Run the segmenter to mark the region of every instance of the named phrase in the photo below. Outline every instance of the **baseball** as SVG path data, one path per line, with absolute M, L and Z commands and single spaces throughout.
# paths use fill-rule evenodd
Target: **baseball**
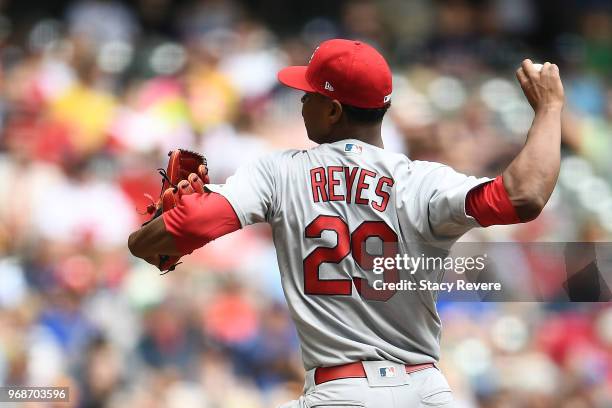
M 534 66 L 534 67 L 539 73 L 542 70 L 543 66 L 543 64 L 536 63 L 532 65 Z

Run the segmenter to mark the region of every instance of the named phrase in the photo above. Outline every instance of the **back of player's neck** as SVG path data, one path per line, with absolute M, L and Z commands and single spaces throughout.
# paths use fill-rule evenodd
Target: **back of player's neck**
M 384 148 L 382 139 L 381 134 L 381 130 L 380 126 L 373 126 L 371 127 L 354 127 L 350 129 L 346 129 L 346 131 L 334 138 L 336 142 L 337 141 L 349 139 L 358 140 L 364 143 L 379 147 Z
M 382 137 L 379 135 L 375 136 L 369 137 L 354 137 L 356 136 L 347 137 L 340 140 L 344 140 L 349 139 L 356 140 L 361 141 L 361 142 L 381 148 L 384 148 Z

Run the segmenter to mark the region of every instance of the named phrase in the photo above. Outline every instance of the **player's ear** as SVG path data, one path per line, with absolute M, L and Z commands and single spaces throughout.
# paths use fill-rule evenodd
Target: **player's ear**
M 338 123 L 341 119 L 343 110 L 340 102 L 336 100 L 331 100 L 331 104 L 329 112 L 329 119 L 332 124 Z

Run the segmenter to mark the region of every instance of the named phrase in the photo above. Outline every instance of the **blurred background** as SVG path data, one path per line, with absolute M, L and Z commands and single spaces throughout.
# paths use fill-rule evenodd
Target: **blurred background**
M 563 121 L 563 166 L 557 189 L 541 217 L 530 224 L 474 231 L 465 239 L 479 241 L 607 241 L 612 233 L 612 4 L 609 0 L 351 1 L 214 0 L 60 1 L 4 0 L 0 2 L 0 286 L 0 383 L 15 385 L 69 385 L 74 407 L 169 407 L 246 408 L 271 407 L 299 396 L 304 379 L 296 336 L 281 290 L 269 227 L 253 226 L 221 239 L 185 258 L 177 270 L 161 278 L 153 267 L 130 256 L 126 244 L 128 235 L 144 221 L 145 192 L 157 197 L 161 181 L 154 169 L 165 165 L 168 150 L 182 146 L 206 154 L 213 182 L 223 182 L 240 164 L 277 149 L 310 147 L 300 115 L 300 93 L 278 86 L 275 72 L 286 64 L 305 64 L 319 41 L 334 37 L 361 39 L 380 49 L 394 70 L 393 105 L 384 122 L 385 146 L 415 159 L 440 161 L 477 176 L 497 176 L 522 146 L 533 115 L 513 76 L 523 57 L 559 64 L 568 99 Z M 606 303 L 463 303 L 440 304 L 443 326 L 442 367 L 454 389 L 459 407 L 612 407 L 612 307 Z M 525 268 L 545 267 L 532 257 Z

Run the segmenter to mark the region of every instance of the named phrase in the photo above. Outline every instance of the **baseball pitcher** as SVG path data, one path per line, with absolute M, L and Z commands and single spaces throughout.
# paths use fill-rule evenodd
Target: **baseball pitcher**
M 517 79 L 536 114 L 523 149 L 497 179 L 469 177 L 439 163 L 412 161 L 403 155 L 384 150 L 381 134 L 381 122 L 391 102 L 392 76 L 385 59 L 371 46 L 357 41 L 336 39 L 323 42 L 315 51 L 308 65 L 285 68 L 277 74 L 281 83 L 304 92 L 301 111 L 309 138 L 320 145 L 309 150 L 289 150 L 270 155 L 240 169 L 222 185 L 207 184 L 207 171 L 204 160 L 191 162 L 183 180 L 170 180 L 164 202 L 157 205 L 156 217 L 128 238 L 131 252 L 164 270 L 174 268 L 176 260 L 211 241 L 253 223 L 266 222 L 272 226 L 284 292 L 300 338 L 306 377 L 303 396 L 282 407 L 452 407 L 453 396 L 447 382 L 435 364 L 439 359 L 440 320 L 435 306 L 436 294 L 429 290 L 402 291 L 374 284 L 375 279 L 390 283 L 402 280 L 441 280 L 443 276 L 431 276 L 431 271 L 421 270 L 411 273 L 391 268 L 376 276 L 372 271 L 375 256 L 438 256 L 470 228 L 530 221 L 538 216 L 553 191 L 560 167 L 560 116 L 564 98 L 558 67 L 547 62 L 540 70 L 528 59 L 517 70 Z

